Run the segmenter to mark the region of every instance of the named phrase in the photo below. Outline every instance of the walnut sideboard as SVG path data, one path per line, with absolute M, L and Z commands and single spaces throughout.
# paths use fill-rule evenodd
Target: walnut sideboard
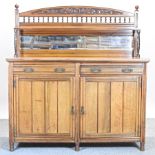
M 9 133 L 10 150 L 13 151 L 15 142 L 36 143 L 75 143 L 75 150 L 79 150 L 81 143 L 96 143 L 119 142 L 140 142 L 140 150 L 144 150 L 145 138 L 145 117 L 146 95 L 146 65 L 149 60 L 140 58 L 140 32 L 137 21 L 138 17 L 138 5 L 135 9 L 135 13 L 131 13 L 114 9 L 106 8 L 80 6 L 70 7 L 72 6 L 46 8 L 28 11 L 21 13 L 18 12 L 18 5 L 16 5 L 15 46 L 15 57 L 6 59 L 9 63 Z

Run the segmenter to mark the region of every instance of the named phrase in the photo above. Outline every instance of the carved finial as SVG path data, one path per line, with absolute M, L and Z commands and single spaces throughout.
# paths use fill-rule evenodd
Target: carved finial
M 19 7 L 19 5 L 17 4 L 15 4 L 15 8 L 18 9 Z
M 15 4 L 15 26 L 16 28 L 19 27 L 19 8 L 18 10 L 19 6 L 18 4 Z
M 135 11 L 139 11 L 139 6 L 137 4 L 135 7 Z

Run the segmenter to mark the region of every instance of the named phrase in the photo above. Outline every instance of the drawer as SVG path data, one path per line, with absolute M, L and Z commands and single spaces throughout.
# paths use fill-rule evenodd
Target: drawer
M 142 64 L 138 65 L 116 65 L 118 64 L 114 65 L 115 64 L 111 65 L 82 65 L 80 71 L 81 74 L 142 74 L 143 72 L 143 66 Z
M 46 65 L 44 64 L 40 65 L 42 64 L 38 65 L 21 65 L 17 64 L 19 65 L 15 65 L 13 69 L 14 72 L 20 74 L 18 73 L 33 74 L 45 74 L 43 73 L 50 74 L 74 74 L 75 72 L 75 65 L 73 64 L 56 64 Z

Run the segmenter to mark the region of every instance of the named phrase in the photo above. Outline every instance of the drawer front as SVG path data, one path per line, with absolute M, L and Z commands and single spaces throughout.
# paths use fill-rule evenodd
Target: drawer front
M 81 74 L 142 74 L 143 72 L 143 64 L 137 65 L 120 65 L 114 64 L 112 65 L 82 65 L 80 70 Z
M 46 74 L 44 73 L 49 74 L 75 74 L 75 65 L 73 64 L 55 64 L 47 65 L 41 64 L 43 65 L 15 65 L 13 69 L 14 73 L 23 74 Z

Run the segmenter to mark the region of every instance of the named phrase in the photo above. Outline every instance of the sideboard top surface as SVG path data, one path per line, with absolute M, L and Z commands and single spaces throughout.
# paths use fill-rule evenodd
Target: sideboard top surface
M 88 58 L 90 59 L 86 58 L 59 58 L 54 57 L 50 58 L 39 58 L 41 59 L 37 58 L 15 58 L 5 59 L 9 62 L 22 62 L 26 61 L 33 62 L 49 62 L 53 61 L 58 62 L 104 62 L 102 63 L 107 62 L 117 62 L 115 63 L 119 62 L 117 63 L 122 62 L 131 62 L 135 63 L 138 62 L 142 62 L 146 63 L 149 62 L 149 59 L 139 58 L 141 59 L 137 58 L 133 59 L 133 58 L 128 59 L 126 58 L 110 58 L 112 59 L 106 58 Z

